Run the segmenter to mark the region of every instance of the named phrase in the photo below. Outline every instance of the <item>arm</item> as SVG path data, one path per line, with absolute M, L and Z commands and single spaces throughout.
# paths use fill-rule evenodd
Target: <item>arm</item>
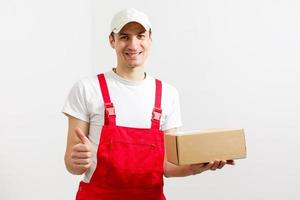
M 87 137 L 86 138 L 88 131 L 89 133 L 89 123 L 86 122 L 73 117 L 69 115 L 68 116 L 68 133 L 66 150 L 64 158 L 65 163 L 67 170 L 71 173 L 75 175 L 80 175 L 84 173 L 91 165 L 91 145 Z
M 222 160 L 218 160 L 212 161 L 208 163 L 204 163 L 187 165 L 181 165 L 179 166 L 171 163 L 167 161 L 166 152 L 165 150 L 164 172 L 164 176 L 167 177 L 181 177 L 193 175 L 201 173 L 208 170 L 214 170 L 223 168 L 226 163 L 229 164 L 233 165 L 235 161 L 231 160 L 226 161 Z M 170 129 L 165 131 L 165 133 L 176 133 L 177 131 L 175 127 L 174 129 Z

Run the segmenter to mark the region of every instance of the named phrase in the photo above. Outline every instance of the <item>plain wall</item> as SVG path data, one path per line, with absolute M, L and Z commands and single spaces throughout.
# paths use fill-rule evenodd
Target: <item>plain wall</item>
M 66 142 L 67 126 L 67 118 L 60 113 L 66 97 L 74 83 L 81 78 L 111 69 L 116 63 L 115 54 L 108 44 L 108 38 L 110 21 L 114 13 L 126 7 L 134 7 L 147 13 L 153 25 L 153 40 L 151 54 L 146 64 L 147 72 L 177 87 L 180 94 L 183 125 L 179 130 L 188 130 L 212 128 L 245 128 L 248 154 L 247 159 L 237 161 L 235 166 L 227 166 L 221 170 L 206 172 L 197 176 L 165 179 L 165 194 L 171 200 L 198 199 L 265 200 L 300 199 L 300 194 L 298 189 L 300 174 L 299 170 L 300 144 L 300 82 L 299 78 L 300 56 L 300 5 L 299 1 L 277 0 L 231 1 L 227 0 L 205 1 L 190 0 L 180 1 L 105 1 L 61 0 L 43 1 L 33 0 L 21 1 L 0 1 L 0 109 L 1 113 L 0 166 L 0 200 L 27 199 L 37 200 L 58 199 L 74 199 L 80 177 L 71 175 L 66 171 L 63 160 Z

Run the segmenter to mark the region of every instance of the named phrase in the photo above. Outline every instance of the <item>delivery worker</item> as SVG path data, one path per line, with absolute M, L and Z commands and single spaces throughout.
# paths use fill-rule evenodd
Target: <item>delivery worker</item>
M 153 78 L 145 72 L 144 65 L 149 53 L 151 45 L 151 24 L 147 16 L 143 13 L 132 8 L 120 11 L 112 18 L 109 40 L 111 47 L 116 51 L 117 66 L 106 73 L 80 80 L 73 87 L 63 108 L 63 112 L 68 116 L 68 135 L 65 156 L 65 163 L 69 172 L 76 175 L 84 174 L 84 178 L 80 183 L 76 198 L 78 200 L 148 200 L 161 200 L 165 199 L 163 192 L 163 174 L 167 177 L 177 177 L 198 174 L 204 171 L 220 169 L 228 162 L 218 160 L 203 164 L 177 166 L 167 162 L 164 156 L 164 133 L 175 132 L 177 127 L 181 126 L 179 99 L 177 90 L 169 84 Z

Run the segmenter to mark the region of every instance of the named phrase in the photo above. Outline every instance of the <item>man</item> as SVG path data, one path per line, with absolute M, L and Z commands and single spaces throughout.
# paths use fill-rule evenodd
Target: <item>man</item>
M 125 9 L 116 14 L 112 20 L 109 40 L 111 47 L 115 50 L 117 58 L 117 66 L 110 71 L 97 76 L 81 80 L 74 85 L 62 111 L 68 116 L 68 136 L 65 157 L 65 164 L 70 173 L 78 175 L 84 174 L 84 178 L 81 182 L 75 199 L 103 199 L 107 200 L 118 199 L 143 199 L 160 200 L 165 199 L 163 192 L 163 174 L 167 177 L 174 177 L 194 175 L 209 170 L 221 169 L 227 163 L 232 165 L 234 161 L 222 161 L 218 160 L 203 164 L 177 166 L 167 162 L 164 156 L 164 133 L 175 132 L 181 124 L 179 101 L 177 90 L 168 84 L 155 79 L 145 73 L 144 65 L 149 53 L 151 45 L 151 23 L 145 14 L 134 9 Z

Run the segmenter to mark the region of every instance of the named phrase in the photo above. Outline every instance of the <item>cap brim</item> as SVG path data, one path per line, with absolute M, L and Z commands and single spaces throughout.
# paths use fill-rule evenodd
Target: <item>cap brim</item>
M 146 23 L 136 20 L 127 20 L 123 22 L 118 26 L 119 27 L 113 29 L 112 32 L 117 33 L 119 33 L 125 25 L 129 23 L 134 22 L 138 23 L 143 26 L 146 31 L 149 31 L 150 30 L 150 26 Z

